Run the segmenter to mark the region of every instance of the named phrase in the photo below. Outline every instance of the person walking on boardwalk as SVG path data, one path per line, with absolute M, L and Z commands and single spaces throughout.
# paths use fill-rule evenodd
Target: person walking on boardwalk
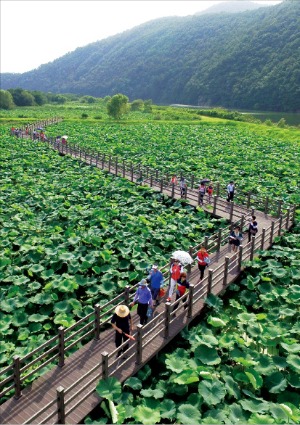
M 184 177 L 181 177 L 180 182 L 180 186 L 181 198 L 185 197 L 187 189 L 187 185 Z
M 209 255 L 204 245 L 201 245 L 200 249 L 197 253 L 197 256 L 196 256 L 198 263 L 198 268 L 200 272 L 200 281 L 202 281 L 204 277 L 204 275 L 205 269 L 210 262 Z
M 204 196 L 206 192 L 206 187 L 204 183 L 201 183 L 198 190 L 199 190 L 199 205 L 203 205 L 204 197 Z
M 183 301 L 183 302 L 185 301 L 187 297 L 183 295 L 185 294 L 187 289 L 189 288 L 190 284 L 187 280 L 187 276 L 186 272 L 182 272 L 180 275 L 180 277 L 177 282 L 176 297 L 176 301 L 180 298 L 184 296 Z M 176 310 L 178 307 L 179 303 L 174 306 L 174 310 Z
M 140 322 L 141 326 L 146 324 L 148 319 L 147 314 L 148 306 L 153 307 L 153 303 L 152 296 L 150 289 L 148 288 L 146 279 L 142 279 L 138 284 L 138 288 L 134 297 L 133 302 L 129 305 L 132 307 L 136 302 L 138 303 L 137 312 L 140 318 Z
M 171 183 L 171 187 L 173 185 L 177 185 L 178 183 L 176 174 L 174 174 L 171 178 L 170 185 Z
M 213 186 L 211 182 L 210 183 L 207 189 L 208 199 L 208 203 L 210 203 L 212 198 L 213 192 Z
M 248 242 L 252 241 L 251 240 L 251 237 L 256 235 L 258 231 L 258 224 L 256 220 L 256 216 L 252 216 L 252 217 L 249 223 L 248 232 Z
M 170 285 L 168 295 L 167 302 L 170 302 L 173 294 L 174 289 L 178 279 L 180 278 L 180 275 L 183 270 L 182 271 L 182 267 L 178 259 L 173 259 L 173 262 L 171 263 L 170 272 L 171 276 L 170 281 Z
M 111 320 L 112 327 L 115 329 L 115 343 L 117 348 L 123 343 L 121 342 L 128 340 L 128 336 L 133 329 L 133 324 L 129 309 L 126 305 L 118 305 L 116 308 Z M 124 353 L 129 347 L 127 343 L 124 348 L 118 351 L 117 357 L 121 356 L 122 352 Z
M 230 182 L 227 187 L 227 202 L 233 201 L 234 197 L 235 189 L 235 185 L 233 181 L 230 181 Z
M 237 252 L 237 250 L 240 245 L 242 240 L 243 240 L 243 237 L 239 226 L 236 226 L 230 233 L 229 240 L 229 244 L 231 244 L 233 248 L 232 247 L 233 252 Z
M 156 302 L 156 306 L 160 305 L 159 304 L 158 297 L 160 289 L 164 282 L 164 278 L 163 275 L 159 269 L 158 271 L 158 267 L 157 265 L 153 265 L 148 276 L 146 280 L 150 283 L 150 288 L 152 296 L 152 300 Z

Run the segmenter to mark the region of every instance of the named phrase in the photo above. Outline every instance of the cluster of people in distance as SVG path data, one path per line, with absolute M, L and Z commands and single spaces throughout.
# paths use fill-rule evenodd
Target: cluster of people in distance
M 205 193 L 206 195 L 207 193 L 208 203 L 211 203 L 213 192 L 213 186 L 212 182 L 208 179 L 204 179 L 204 180 L 200 182 L 198 189 L 199 193 L 199 204 L 203 206 Z M 227 202 L 233 201 L 234 197 L 235 189 L 235 183 L 232 180 L 227 186 Z M 179 183 L 180 192 L 181 194 L 181 198 L 185 198 L 187 191 L 187 183 L 184 177 L 181 177 Z M 170 181 L 170 185 L 178 185 L 178 182 L 176 174 L 173 174 Z
M 155 263 L 151 268 L 147 277 L 143 279 L 138 283 L 138 287 L 133 300 L 128 307 L 125 305 L 120 305 L 116 307 L 114 315 L 112 316 L 111 323 L 116 332 L 115 335 L 115 343 L 117 349 L 124 341 L 128 340 L 133 329 L 133 323 L 129 308 L 137 304 L 137 313 L 140 319 L 140 324 L 144 326 L 152 315 L 153 308 L 159 305 L 160 300 L 165 293 L 161 294 L 161 291 L 164 284 L 164 276 Z M 166 302 L 171 302 L 175 290 L 176 297 L 176 301 L 181 298 L 185 302 L 188 294 L 187 290 L 190 284 L 187 278 L 187 274 L 184 270 L 183 265 L 175 258 L 171 258 L 170 271 L 170 282 Z M 200 281 L 203 280 L 205 269 L 210 262 L 209 255 L 203 244 L 197 253 L 196 257 L 200 274 Z M 118 357 L 125 353 L 128 348 L 128 343 L 124 348 L 118 351 Z M 174 311 L 178 306 L 178 304 L 174 306 Z

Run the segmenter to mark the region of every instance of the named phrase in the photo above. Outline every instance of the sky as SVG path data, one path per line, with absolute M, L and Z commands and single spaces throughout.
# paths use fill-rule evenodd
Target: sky
M 24 0 L 0 0 L 0 17 L 1 21 L 0 46 L 0 72 L 7 72 L 22 73 L 36 68 L 41 65 L 52 61 L 80 47 L 85 46 L 90 43 L 98 41 L 119 33 L 156 18 L 168 16 L 187 16 L 204 10 L 213 5 L 223 2 L 227 0 L 196 0 L 192 1 L 186 0 L 155 0 L 151 1 L 137 0 L 133 1 L 121 0 L 106 1 L 102 0 L 80 0 L 76 1 L 70 0 L 34 0 L 30 1 Z M 275 4 L 283 0 L 252 0 L 260 4 Z

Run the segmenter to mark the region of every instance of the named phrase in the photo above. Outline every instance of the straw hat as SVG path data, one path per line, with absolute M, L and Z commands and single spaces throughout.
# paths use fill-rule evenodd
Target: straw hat
M 119 317 L 123 318 L 127 316 L 128 316 L 129 312 L 130 312 L 128 307 L 125 305 L 120 305 L 116 307 L 115 312 Z

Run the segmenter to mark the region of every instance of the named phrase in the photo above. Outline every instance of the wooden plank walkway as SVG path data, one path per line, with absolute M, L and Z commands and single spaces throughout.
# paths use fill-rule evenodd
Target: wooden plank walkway
M 219 251 L 211 254 L 212 263 L 203 281 L 199 283 L 199 273 L 196 265 L 192 269 L 189 279 L 192 284 L 190 295 L 190 301 L 186 302 L 187 310 L 181 302 L 175 313 L 171 304 L 162 302 L 155 310 L 153 319 L 143 327 L 138 324 L 138 316 L 133 312 L 135 327 L 136 342 L 130 342 L 127 360 L 120 362 L 115 358 L 114 331 L 110 328 L 101 333 L 100 340 L 92 340 L 66 359 L 63 367 L 56 366 L 35 381 L 28 387 L 23 390 L 22 395 L 18 400 L 11 398 L 0 406 L 0 423 L 6 424 L 45 423 L 82 423 L 83 418 L 99 403 L 100 399 L 94 390 L 99 378 L 110 376 L 115 376 L 122 382 L 133 375 L 164 347 L 186 326 L 197 316 L 201 313 L 204 305 L 204 299 L 208 293 L 220 294 L 225 288 L 238 278 L 241 268 L 241 262 L 253 258 L 254 253 L 259 249 L 266 249 L 270 247 L 275 236 L 289 229 L 293 220 L 293 214 L 288 214 L 277 219 L 255 210 L 261 232 L 257 237 L 253 238 L 251 243 L 245 243 L 237 255 L 231 253 L 229 244 L 223 245 Z M 225 218 L 229 218 L 230 214 L 234 221 L 252 213 L 244 207 L 237 207 L 233 213 L 226 201 L 222 200 L 214 213 Z M 197 205 L 197 191 L 189 191 L 187 201 L 192 205 Z M 169 196 L 173 188 L 167 187 L 161 189 L 158 184 L 152 182 L 152 187 L 165 193 Z M 175 198 L 180 198 L 180 191 L 176 190 L 171 195 Z M 203 208 L 208 212 L 212 212 L 210 205 L 206 203 Z M 99 166 L 92 158 L 85 158 L 89 163 Z M 113 172 L 117 171 L 109 164 L 105 164 Z M 64 407 L 62 412 L 62 397 L 64 397 Z M 137 182 L 138 178 L 135 174 L 132 178 Z M 131 180 L 133 175 L 125 176 Z M 43 407 L 45 412 L 38 413 Z

